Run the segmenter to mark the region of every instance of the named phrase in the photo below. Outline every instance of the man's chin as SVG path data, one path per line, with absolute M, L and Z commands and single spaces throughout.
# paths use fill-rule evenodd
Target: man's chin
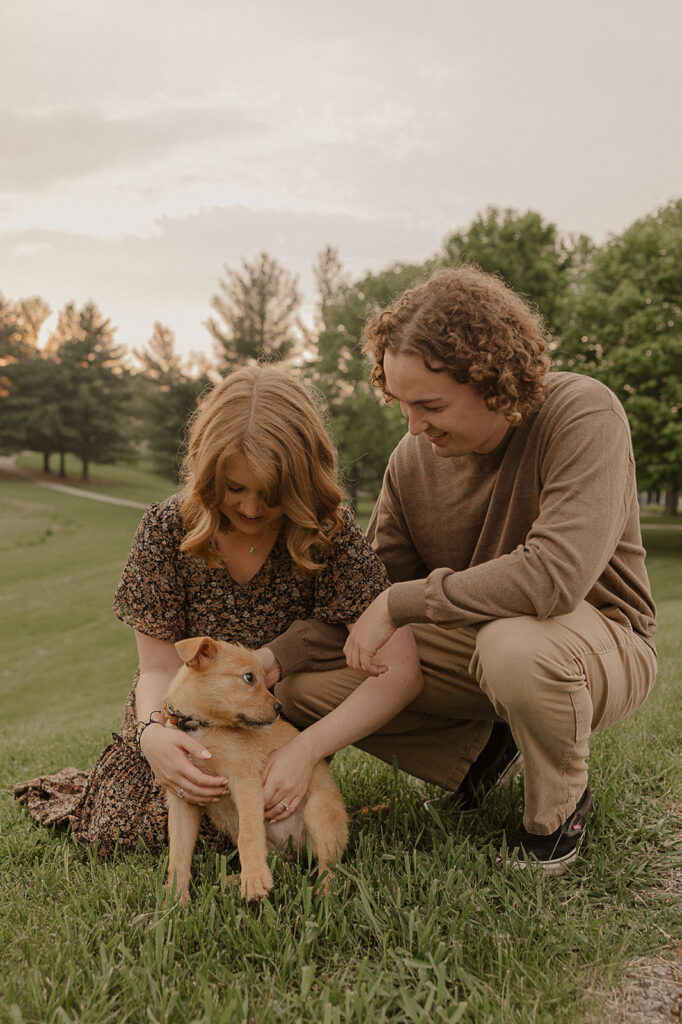
M 450 446 L 446 437 L 439 443 L 435 443 L 434 441 L 430 441 L 433 453 L 442 458 L 446 458 L 452 456 L 454 453 L 450 450 Z
M 459 450 L 455 444 L 450 441 L 447 441 L 439 445 L 437 445 L 431 442 L 432 452 L 438 457 L 442 459 L 455 458 L 460 458 L 465 457 L 471 454 L 469 447 L 464 450 Z

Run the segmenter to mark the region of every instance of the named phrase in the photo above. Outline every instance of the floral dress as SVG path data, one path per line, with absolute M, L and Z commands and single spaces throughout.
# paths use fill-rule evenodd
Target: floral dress
M 386 573 L 348 508 L 341 509 L 343 525 L 333 541 L 333 550 L 323 558 L 323 569 L 313 577 L 297 576 L 283 536 L 279 537 L 264 564 L 249 582 L 241 584 L 232 579 L 226 567 L 213 568 L 203 561 L 179 551 L 185 532 L 176 495 L 165 501 L 149 506 L 139 526 L 114 599 L 114 613 L 124 622 L 145 635 L 174 642 L 188 637 L 205 635 L 255 648 L 279 642 L 288 652 L 286 662 L 280 657 L 284 671 L 338 666 L 340 653 L 337 643 L 334 660 L 321 651 L 316 655 L 316 634 L 328 627 L 354 621 L 387 585 Z M 159 850 L 167 843 L 167 813 L 163 794 L 135 740 L 136 723 L 135 693 L 139 670 L 126 701 L 123 725 L 88 772 L 68 767 L 53 775 L 32 779 L 14 786 L 14 794 L 39 824 L 69 824 L 75 836 L 105 856 L 134 847 L 141 839 L 151 850 Z M 220 850 L 230 842 L 217 834 L 206 817 L 202 823 L 202 835 Z

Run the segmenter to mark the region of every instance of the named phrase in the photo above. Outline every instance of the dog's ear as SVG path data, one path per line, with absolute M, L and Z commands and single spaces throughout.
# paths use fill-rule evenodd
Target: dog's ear
M 175 643 L 175 648 L 182 661 L 188 666 L 196 668 L 200 668 L 210 661 L 214 658 L 218 648 L 216 643 L 211 637 L 195 637 L 182 640 Z

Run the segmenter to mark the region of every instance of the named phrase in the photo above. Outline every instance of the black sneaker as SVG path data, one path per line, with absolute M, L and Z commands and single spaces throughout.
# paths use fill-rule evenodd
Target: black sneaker
M 509 836 L 506 860 L 506 866 L 513 869 L 524 869 L 531 867 L 550 875 L 561 875 L 576 861 L 584 835 L 587 817 L 595 810 L 592 795 L 588 784 L 573 814 L 557 829 L 549 835 L 530 834 L 524 827 Z M 501 856 L 497 862 L 502 863 Z
M 514 741 L 508 725 L 504 722 L 495 722 L 489 739 L 476 760 L 470 767 L 458 789 L 454 792 L 449 792 L 438 798 L 425 802 L 423 807 L 444 811 L 456 808 L 461 813 L 467 814 L 474 813 L 493 792 L 510 787 L 512 781 L 523 769 L 523 759 Z

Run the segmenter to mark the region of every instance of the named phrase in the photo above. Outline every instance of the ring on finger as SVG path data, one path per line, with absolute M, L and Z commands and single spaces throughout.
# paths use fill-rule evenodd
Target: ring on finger
M 290 810 L 290 806 L 286 803 L 284 801 L 280 801 L 279 804 L 284 807 L 285 810 Z
M 177 791 L 177 796 L 181 799 L 183 799 L 184 795 L 184 790 L 185 789 L 181 788 Z

